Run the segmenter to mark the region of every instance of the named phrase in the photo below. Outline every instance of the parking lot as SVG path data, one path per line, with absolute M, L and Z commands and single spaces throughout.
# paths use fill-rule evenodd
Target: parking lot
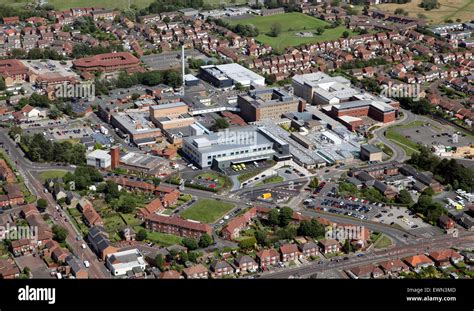
M 24 65 L 28 67 L 32 72 L 38 75 L 49 75 L 72 76 L 77 76 L 77 74 L 73 72 L 71 68 L 73 63 L 70 61 L 66 61 L 62 63 L 59 61 L 49 60 L 45 61 L 39 60 L 26 60 L 22 61 Z
M 395 224 L 407 230 L 409 229 L 426 228 L 430 227 L 430 225 L 422 221 L 422 219 L 417 216 L 411 211 L 404 207 L 387 206 L 378 213 L 372 220 L 375 221 L 386 224 L 393 225 Z
M 229 166 L 231 167 L 221 169 L 224 174 L 229 176 L 234 175 L 238 175 L 246 173 L 250 173 L 254 171 L 260 171 L 272 166 L 272 163 L 265 160 L 260 160 L 262 161 L 247 162 L 249 163 L 234 165 Z M 251 178 L 244 183 L 242 184 L 246 184 L 258 177 L 259 176 Z
M 151 70 L 166 70 L 179 68 L 181 65 L 181 51 L 175 51 L 173 52 L 167 52 L 159 54 L 147 55 L 140 58 Z M 203 54 L 198 51 L 193 49 L 188 49 L 190 50 L 185 50 L 185 55 L 186 59 L 189 58 L 206 59 L 207 57 Z
M 341 198 L 333 197 L 330 191 L 325 197 L 318 197 L 314 195 L 305 200 L 304 203 L 307 207 L 332 213 L 344 215 L 356 218 L 363 220 L 368 220 L 374 216 L 380 208 L 384 205 L 380 203 L 378 204 L 376 203 L 372 204 L 366 200 L 360 200 L 357 198 Z
M 248 200 L 255 201 L 259 201 L 271 203 L 284 203 L 291 199 L 291 198 L 299 195 L 301 190 L 304 186 L 304 182 L 295 182 L 291 187 L 291 191 L 288 186 L 273 187 L 269 186 L 268 188 L 256 190 L 249 189 L 249 190 L 241 194 L 241 198 L 242 197 Z M 272 195 L 268 198 L 264 200 L 263 195 L 268 193 Z
M 454 128 L 444 125 L 439 124 L 432 121 L 424 123 L 420 121 L 416 121 L 406 126 L 402 126 L 397 129 L 397 133 L 398 132 L 407 138 L 413 141 L 422 145 L 428 144 L 429 145 L 463 146 L 465 146 L 472 143 L 472 138 L 464 134 L 458 135 L 458 142 L 456 143 L 453 142 L 452 136 L 456 131 Z

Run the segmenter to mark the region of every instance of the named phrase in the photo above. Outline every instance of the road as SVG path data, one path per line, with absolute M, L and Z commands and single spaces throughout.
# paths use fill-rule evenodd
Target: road
M 5 129 L 0 129 L 0 140 L 8 150 L 10 157 L 17 165 L 17 170 L 23 177 L 26 185 L 31 193 L 38 198 L 43 198 L 48 202 L 48 206 L 46 212 L 52 216 L 54 223 L 65 228 L 68 232 L 67 242 L 73 250 L 74 254 L 83 260 L 88 260 L 90 263 L 88 270 L 90 278 L 110 278 L 111 274 L 107 270 L 104 265 L 99 262 L 96 256 L 88 246 L 84 249 L 80 246 L 85 242 L 76 240 L 76 236 L 81 235 L 71 223 L 69 216 L 63 211 L 62 216 L 57 217 L 58 212 L 55 207 L 57 204 L 53 197 L 48 193 L 44 193 L 44 185 L 38 180 L 37 173 L 43 171 L 54 169 L 74 170 L 68 166 L 56 166 L 48 164 L 33 163 L 26 159 L 23 153 L 8 136 Z
M 386 250 L 373 252 L 363 256 L 364 257 L 351 256 L 348 260 L 332 261 L 326 261 L 320 264 L 318 262 L 314 262 L 307 265 L 291 268 L 286 268 L 280 271 L 272 271 L 259 274 L 261 278 L 276 279 L 287 278 L 295 274 L 297 274 L 303 277 L 307 277 L 315 273 L 331 270 L 342 270 L 356 266 L 385 261 L 391 259 L 402 258 L 413 255 L 436 249 L 450 248 L 455 246 L 472 245 L 474 242 L 474 233 L 469 233 L 458 238 L 454 238 L 451 236 L 444 236 L 433 239 L 425 239 L 414 245 L 408 245 L 392 248 Z
M 393 150 L 393 155 L 387 160 L 384 162 L 389 162 L 393 161 L 402 162 L 406 160 L 407 158 L 406 152 L 398 145 L 392 141 L 385 137 L 386 131 L 392 126 L 402 124 L 407 124 L 412 122 L 417 118 L 414 114 L 406 110 L 400 109 L 403 113 L 403 117 L 395 122 L 388 125 L 384 125 L 379 128 L 374 130 L 373 133 L 374 137 L 368 143 L 374 143 L 381 142 L 388 147 Z

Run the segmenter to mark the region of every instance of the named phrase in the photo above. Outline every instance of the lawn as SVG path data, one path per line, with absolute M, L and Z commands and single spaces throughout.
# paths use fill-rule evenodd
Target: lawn
M 56 178 L 62 178 L 68 172 L 64 170 L 50 170 L 41 173 L 40 176 L 41 181 L 44 182 L 49 179 Z
M 216 185 L 215 189 L 219 190 L 224 188 L 228 188 L 232 186 L 232 181 L 226 176 L 213 172 L 205 172 L 207 173 L 198 174 L 200 175 L 196 176 L 195 180 L 198 180 L 198 177 L 208 180 L 214 180 L 216 184 Z
M 387 236 L 383 235 L 376 240 L 374 244 L 374 248 L 379 249 L 386 248 L 392 245 L 392 241 Z
M 325 29 L 324 33 L 320 35 L 315 34 L 316 28 L 323 27 L 330 25 L 328 22 L 300 13 L 294 12 L 269 16 L 259 16 L 240 19 L 230 19 L 226 20 L 232 25 L 241 24 L 251 24 L 258 28 L 260 33 L 256 38 L 257 41 L 268 44 L 277 50 L 281 50 L 289 46 L 298 46 L 304 44 L 323 41 L 333 40 L 341 37 L 343 32 L 347 30 L 352 35 L 356 34 L 342 26 L 329 29 Z M 267 34 L 275 23 L 281 24 L 282 29 L 281 33 L 276 37 L 272 37 Z M 295 34 L 300 31 L 313 33 L 313 37 L 302 37 Z
M 274 183 L 283 182 L 284 180 L 285 179 L 281 176 L 277 176 L 279 175 L 275 176 L 269 177 L 258 183 L 257 184 L 256 186 L 264 185 L 265 184 Z
M 463 21 L 471 20 L 474 14 L 474 1 L 470 0 L 438 0 L 440 8 L 427 11 L 420 7 L 421 0 L 414 0 L 404 4 L 386 3 L 373 6 L 384 11 L 394 12 L 397 8 L 401 8 L 408 12 L 408 15 L 414 17 L 418 17 L 418 14 L 422 14 L 426 16 L 426 20 L 430 23 L 434 24 L 438 23 L 442 23 L 446 20 L 450 19 L 454 20 L 459 19 Z
M 179 236 L 168 234 L 148 230 L 140 226 L 138 226 L 134 227 L 134 229 L 137 233 L 141 230 L 145 230 L 147 233 L 147 237 L 146 239 L 154 243 L 156 243 L 162 246 L 168 246 L 177 244 L 181 244 L 182 238 Z
M 219 201 L 211 199 L 202 199 L 197 202 L 187 209 L 179 215 L 186 219 L 190 219 L 206 223 L 213 223 L 219 219 L 232 209 L 234 208 L 234 204 Z
M 396 126 L 389 128 L 386 132 L 386 137 L 397 144 L 398 145 L 406 152 L 408 156 L 411 156 L 413 153 L 418 152 L 418 145 L 398 132 L 396 130 L 397 126 Z

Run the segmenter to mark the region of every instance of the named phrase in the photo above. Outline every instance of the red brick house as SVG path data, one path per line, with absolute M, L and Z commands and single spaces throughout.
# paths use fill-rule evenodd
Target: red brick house
M 197 264 L 197 265 L 184 269 L 183 272 L 184 276 L 188 279 L 207 279 L 208 277 L 208 269 L 204 266 L 201 264 Z
M 259 264 L 262 269 L 266 268 L 268 266 L 275 265 L 279 262 L 280 256 L 280 254 L 274 249 L 266 249 L 257 253 L 257 257 Z
M 296 261 L 301 255 L 301 254 L 298 249 L 297 245 L 293 244 L 285 244 L 281 246 L 280 247 L 281 257 L 281 261 L 283 262 L 287 262 Z
M 461 262 L 464 258 L 462 255 L 455 251 L 451 249 L 443 249 L 445 250 L 434 251 L 429 253 L 429 257 L 433 260 L 436 266 L 444 268 L 450 266 L 451 264 L 455 264 Z
M 322 253 L 326 254 L 339 252 L 340 250 L 340 243 L 337 241 L 333 239 L 323 239 L 325 240 L 320 240 L 319 243 L 320 244 Z

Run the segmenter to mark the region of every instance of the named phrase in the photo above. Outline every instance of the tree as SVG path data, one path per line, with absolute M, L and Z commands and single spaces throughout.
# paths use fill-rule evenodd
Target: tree
M 209 246 L 213 243 L 213 240 L 211 236 L 205 233 L 203 234 L 202 234 L 199 240 L 199 247 L 201 248 L 205 248 Z
M 394 14 L 399 15 L 404 15 L 405 11 L 403 8 L 397 8 L 394 12 Z
M 280 209 L 278 220 L 279 220 L 279 226 L 282 227 L 286 227 L 290 222 L 292 218 L 293 214 L 293 210 L 289 207 L 284 207 Z
M 322 35 L 325 31 L 326 30 L 322 27 L 318 27 L 316 30 L 317 35 Z
M 239 246 L 241 249 L 246 250 L 253 248 L 257 242 L 255 237 L 250 237 L 240 240 L 239 245 Z
M 202 256 L 202 253 L 198 251 L 192 251 L 188 253 L 188 257 L 189 261 L 196 263 L 198 260 L 198 258 Z
M 319 185 L 319 181 L 317 177 L 313 177 L 309 184 L 309 187 L 313 189 L 317 188 Z
M 183 246 L 190 250 L 196 250 L 198 247 L 198 243 L 195 239 L 187 237 L 184 237 L 182 241 Z
M 262 230 L 259 230 L 255 232 L 255 236 L 257 243 L 258 244 L 262 246 L 268 246 L 270 243 L 266 232 Z
M 147 231 L 144 229 L 140 229 L 136 235 L 136 240 L 138 241 L 142 241 L 146 239 L 147 237 Z
M 351 34 L 347 31 L 344 31 L 342 34 L 343 38 L 348 38 L 350 35 Z
M 163 266 L 166 261 L 164 257 L 162 256 L 164 255 L 158 254 L 157 255 L 155 258 L 155 263 L 156 267 L 157 267 L 161 270 Z
M 40 211 L 44 211 L 47 207 L 48 206 L 48 202 L 45 199 L 41 198 L 39 199 L 38 199 L 37 203 L 37 207 Z
M 438 1 L 436 0 L 422 0 L 420 6 L 426 10 L 431 10 L 439 7 Z
M 298 235 L 307 236 L 314 238 L 321 237 L 319 236 L 324 236 L 325 230 L 324 226 L 317 221 L 316 219 L 311 219 L 313 220 L 305 220 L 301 222 L 299 227 L 297 231 Z
M 212 125 L 212 130 L 214 131 L 218 131 L 220 129 L 224 129 L 229 127 L 229 124 L 225 118 L 217 118 L 215 122 L 213 126 Z
M 5 91 L 6 89 L 6 84 L 4 79 L 1 75 L 0 78 L 0 91 Z
M 281 32 L 282 28 L 282 27 L 280 23 L 273 23 L 270 28 L 269 36 L 270 35 L 272 37 L 278 37 Z
M 351 244 L 349 239 L 346 239 L 343 245 L 343 250 L 347 253 L 353 252 L 353 246 Z
M 273 209 L 269 212 L 268 216 L 268 220 L 270 224 L 275 225 L 275 226 L 279 224 L 279 211 L 277 209 Z
M 396 199 L 397 202 L 403 204 L 410 205 L 414 202 L 413 201 L 410 194 L 406 189 L 401 189 Z
M 52 229 L 53 233 L 53 239 L 60 243 L 62 243 L 66 240 L 68 235 L 68 231 L 65 228 L 58 225 L 53 225 Z

